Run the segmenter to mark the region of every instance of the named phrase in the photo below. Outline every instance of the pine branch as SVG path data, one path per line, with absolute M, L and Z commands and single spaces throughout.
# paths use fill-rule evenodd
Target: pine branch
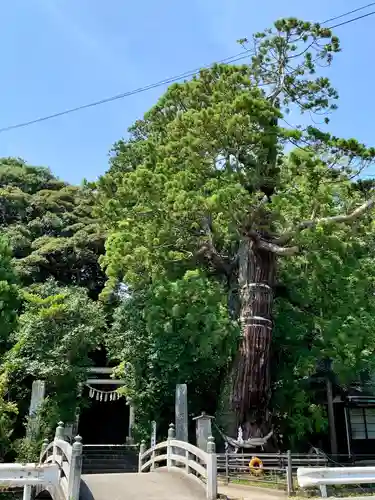
M 298 246 L 285 247 L 278 245 L 273 242 L 265 240 L 254 230 L 248 230 L 247 235 L 255 241 L 257 248 L 263 250 L 268 251 L 280 256 L 286 256 L 295 255 L 299 250 Z
M 198 251 L 197 254 L 198 257 L 203 257 L 207 261 L 217 270 L 223 273 L 228 277 L 232 272 L 232 266 L 217 250 L 213 242 L 212 225 L 211 216 L 207 215 L 202 222 L 203 230 L 205 235 L 205 239 Z
M 313 228 L 320 224 L 327 224 L 350 223 L 356 220 L 361 217 L 369 210 L 375 206 L 375 196 L 361 205 L 352 212 L 348 214 L 343 214 L 335 216 L 326 217 L 315 219 L 303 221 L 297 225 L 297 227 L 291 231 L 282 235 L 278 238 L 273 239 L 273 243 L 276 245 L 282 245 L 287 243 L 295 237 L 299 233 L 306 229 Z
M 205 241 L 202 245 L 198 251 L 197 254 L 198 257 L 203 257 L 207 261 L 217 270 L 223 273 L 227 276 L 231 275 L 232 269 L 231 264 L 226 261 L 221 254 L 217 251 L 215 247 L 210 241 Z
M 260 239 L 257 245 L 259 249 L 265 250 L 273 253 L 279 256 L 289 256 L 297 254 L 299 250 L 298 246 L 285 247 Z

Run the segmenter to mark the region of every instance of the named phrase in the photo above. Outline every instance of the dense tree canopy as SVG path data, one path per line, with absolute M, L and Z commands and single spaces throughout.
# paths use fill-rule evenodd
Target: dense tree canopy
M 4 461 L 6 456 L 12 445 L 12 436 L 15 422 L 18 412 L 17 403 L 10 401 L 7 397 L 7 393 L 8 385 L 7 387 L 6 377 L 2 374 L 0 377 L 0 462 Z
M 17 321 L 18 309 L 20 305 L 20 296 L 17 278 L 13 267 L 11 261 L 12 254 L 8 243 L 2 235 L 0 238 L 0 358 L 9 346 L 9 336 L 17 325 Z
M 10 338 L 14 330 L 17 326 L 18 315 L 18 311 L 20 304 L 20 294 L 17 279 L 11 263 L 11 253 L 9 245 L 2 235 L 0 238 L 0 337 L 0 363 L 4 354 L 10 345 Z M 0 372 L 0 463 L 3 459 L 10 447 L 13 430 L 13 426 L 18 410 L 17 405 L 9 400 L 7 379 L 5 375 Z
M 282 279 L 289 278 L 284 284 L 314 316 L 309 325 L 316 336 L 312 355 L 298 360 L 302 377 L 315 369 L 317 358 L 334 355 L 351 372 L 365 363 L 366 351 L 373 352 L 371 328 L 372 300 L 363 294 L 355 298 L 355 290 L 370 265 L 372 241 L 365 238 L 371 227 L 367 219 L 358 220 L 371 205 L 360 190 L 353 188 L 350 179 L 373 160 L 375 152 L 353 139 L 339 139 L 314 127 L 289 126 L 285 118 L 290 110 L 323 114 L 335 109 L 338 95 L 328 79 L 317 74 L 322 64 L 330 64 L 334 54 L 340 50 L 338 39 L 328 29 L 293 19 L 277 21 L 273 29 L 254 35 L 254 55 L 249 66 L 217 65 L 188 82 L 172 85 L 151 110 L 130 129 L 130 139 L 116 144 L 111 170 L 100 180 L 98 203 L 110 232 L 103 261 L 109 275 L 108 288 L 123 280 L 136 289 L 160 279 L 177 279 L 189 269 L 202 268 L 227 284 L 229 293 L 243 326 L 243 334 L 231 376 L 229 406 L 234 416 L 230 432 L 235 433 L 237 425 L 245 425 L 245 436 L 250 435 L 252 423 L 265 424 L 270 395 L 270 353 L 274 315 L 273 298 Z M 358 331 L 367 324 L 361 335 L 364 344 L 359 351 L 347 347 L 353 321 Z M 297 325 L 292 335 L 297 337 L 304 326 Z M 361 298 L 365 301 L 364 313 L 357 307 Z M 325 340 L 324 348 L 318 349 L 318 337 Z M 290 142 L 299 149 L 288 154 Z M 337 277 L 331 273 L 347 266 Z M 285 304 L 279 304 L 280 314 L 286 310 Z M 303 323 L 309 322 L 309 316 L 303 315 Z M 331 294 L 325 290 L 328 280 Z M 289 334 L 283 328 L 282 338 Z M 352 253 L 359 256 L 359 265 Z
M 0 227 L 5 235 L 9 238 L 16 261 L 16 269 L 25 285 L 41 282 L 53 277 L 61 283 L 86 287 L 95 298 L 104 286 L 104 275 L 98 264 L 98 257 L 104 250 L 104 236 L 97 221 L 91 215 L 90 192 L 89 188 L 72 186 L 56 179 L 47 168 L 29 166 L 21 160 L 11 158 L 7 159 L 2 158 L 0 164 Z
M 139 432 L 148 429 L 150 420 L 157 420 L 160 431 L 166 431 L 173 415 L 169 412 L 174 406 L 174 398 L 176 383 L 187 383 L 189 388 L 189 407 L 191 412 L 197 412 L 203 408 L 207 411 L 216 411 L 216 394 L 220 389 L 221 379 L 225 372 L 236 344 L 238 333 L 238 326 L 229 318 L 222 287 L 199 273 L 187 272 L 182 279 L 173 281 L 161 280 L 125 299 L 115 312 L 113 327 L 109 334 L 107 342 L 110 356 L 119 363 L 117 371 L 126 381 L 125 392 L 137 409 L 137 428 Z
M 99 303 L 94 303 L 104 285 L 105 276 L 98 263 L 98 258 L 104 251 L 104 235 L 97 220 L 92 216 L 91 189 L 86 183 L 79 187 L 70 185 L 55 178 L 48 168 L 29 166 L 22 159 L 2 158 L 0 162 L 0 228 L 3 235 L 10 243 L 10 250 L 1 239 L 0 298 L 4 307 L 0 341 L 0 359 L 2 376 L 7 387 L 8 395 L 18 406 L 17 438 L 21 431 L 30 400 L 31 381 L 36 378 L 45 379 L 47 386 L 49 413 L 45 415 L 47 428 L 54 425 L 61 418 L 72 421 L 77 400 L 76 395 L 79 382 L 84 379 L 87 367 L 91 364 L 89 354 L 103 342 L 106 325 L 104 313 Z M 18 277 L 21 293 L 17 289 L 12 279 L 11 260 Z M 13 295 L 14 303 L 7 309 L 6 305 Z M 21 305 L 19 323 L 14 323 Z
M 374 248 L 373 221 L 368 217 L 349 225 L 318 225 L 309 232 L 299 235 L 299 244 L 303 251 L 296 255 L 280 261 L 278 283 L 276 287 L 275 320 L 273 355 L 275 362 L 273 366 L 274 393 L 271 403 L 285 436 L 294 436 L 299 440 L 309 432 L 319 431 L 327 425 L 323 407 L 318 407 L 314 392 L 309 391 L 308 378 L 315 373 L 319 360 L 331 359 L 337 382 L 344 387 L 358 381 L 360 374 L 374 373 L 375 336 L 374 331 Z M 306 182 L 307 175 L 314 175 L 312 164 L 298 164 L 298 172 L 294 167 L 289 174 L 293 181 L 295 202 L 289 202 L 289 210 L 293 210 L 295 221 L 306 217 L 310 211 L 297 213 L 304 208 L 301 200 L 308 199 L 328 206 L 327 212 L 333 214 L 335 209 L 340 210 L 346 206 L 349 211 L 362 199 L 356 184 L 350 181 L 322 184 L 321 190 L 315 191 L 314 185 Z M 283 212 L 287 211 L 286 198 Z
M 246 439 L 255 430 L 268 431 L 272 425 L 292 443 L 327 427 L 324 408 L 308 385 L 320 362 L 330 359 L 339 384 L 348 385 L 361 375 L 375 373 L 374 225 L 371 212 L 374 183 L 354 180 L 374 159 L 375 151 L 354 139 L 340 139 L 327 132 L 328 114 L 336 108 L 338 95 L 323 72 L 340 50 L 339 40 L 326 27 L 291 19 L 277 21 L 272 29 L 254 35 L 249 64 L 238 66 L 219 64 L 203 70 L 190 81 L 172 85 L 146 115 L 129 129 L 129 138 L 114 145 L 109 171 L 94 185 L 72 186 L 55 178 L 48 168 L 28 166 L 23 160 L 11 158 L 0 159 L 0 245 L 0 454 L 10 446 L 13 419 L 23 420 L 28 408 L 31 381 L 37 377 L 47 381 L 48 404 L 42 410 L 47 431 L 59 420 L 73 421 L 79 383 L 85 380 L 91 352 L 105 344 L 110 362 L 116 362 L 118 375 L 127 382 L 122 390 L 136 406 L 137 432 L 142 436 L 154 418 L 163 426 L 170 420 L 176 383 L 188 382 L 190 412 L 213 411 L 233 437 L 241 424 Z M 321 128 L 298 122 L 299 112 L 324 116 Z M 247 47 L 250 42 L 244 38 L 239 42 Z
M 100 304 L 89 298 L 86 290 L 78 287 L 61 287 L 51 279 L 43 284 L 34 284 L 29 289 L 24 291 L 24 302 L 23 311 L 19 318 L 19 326 L 11 336 L 12 345 L 3 359 L 2 367 L 8 377 L 10 395 L 16 401 L 23 400 L 21 417 L 27 411 L 29 403 L 30 380 L 40 379 L 45 381 L 48 398 L 48 403 L 44 409 L 45 427 L 51 430 L 58 420 L 73 422 L 76 407 L 83 402 L 78 398 L 79 384 L 84 382 L 87 377 L 87 367 L 91 366 L 90 353 L 103 344 L 106 329 L 105 314 Z

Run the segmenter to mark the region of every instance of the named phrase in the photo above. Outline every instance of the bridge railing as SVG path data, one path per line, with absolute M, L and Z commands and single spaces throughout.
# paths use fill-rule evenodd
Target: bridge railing
M 57 464 L 59 468 L 59 483 L 57 489 L 60 491 L 55 491 L 55 497 L 59 500 L 78 500 L 81 480 L 82 460 L 82 441 L 80 436 L 76 436 L 72 445 L 65 440 L 65 431 L 63 422 L 59 422 L 55 434 L 54 440 L 49 444 L 47 439 L 44 441 L 40 457 L 40 464 L 45 463 Z
M 56 464 L 47 464 L 37 465 L 34 463 L 23 464 L 19 463 L 0 463 L 0 483 L 2 486 L 14 488 L 15 487 L 23 487 L 23 500 L 30 500 L 31 498 L 33 487 L 43 486 L 43 489 L 50 487 L 54 487 L 58 484 L 59 476 L 59 471 Z
M 217 498 L 217 464 L 215 448 L 215 443 L 213 437 L 209 437 L 206 452 L 189 443 L 175 439 L 175 428 L 171 423 L 168 432 L 168 438 L 166 441 L 159 443 L 147 450 L 145 440 L 141 442 L 139 457 L 139 472 L 148 472 L 153 470 L 159 465 L 164 462 L 169 470 L 177 469 L 194 478 L 197 478 L 206 489 L 206 499 L 213 500 Z

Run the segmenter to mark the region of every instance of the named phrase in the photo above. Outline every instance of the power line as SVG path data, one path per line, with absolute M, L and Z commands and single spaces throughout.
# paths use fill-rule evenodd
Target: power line
M 0 129 L 0 133 L 24 127 L 69 114 L 75 112 L 111 102 L 133 95 L 140 93 L 168 84 L 173 83 L 185 78 L 193 76 L 203 69 L 207 69 L 212 66 L 213 62 L 211 65 L 204 66 L 157 82 L 152 84 L 119 94 L 97 101 L 65 110 L 66 111 L 59 112 L 32 120 L 1 128 Z M 238 54 L 221 60 L 217 62 L 218 64 L 225 63 L 232 63 L 247 58 L 252 53 L 249 49 Z
M 325 24 L 342 18 L 360 11 L 375 5 L 375 2 L 372 2 L 368 4 L 355 9 L 347 12 L 338 16 L 333 17 L 326 20 L 321 23 L 321 24 Z
M 331 29 L 339 27 L 353 22 L 367 17 L 371 16 L 375 14 L 375 11 L 373 11 L 360 16 L 359 16 L 337 24 L 329 27 L 329 29 Z
M 55 118 L 100 105 L 118 100 L 150 90 L 168 84 L 173 83 L 185 78 L 193 76 L 201 70 L 210 68 L 213 64 L 208 65 L 188 71 L 179 75 L 170 77 L 160 81 L 139 88 L 86 104 L 82 105 L 59 112 L 25 122 L 0 128 L 0 133 L 6 132 L 12 130 L 25 127 Z M 228 57 L 217 62 L 217 64 L 230 63 L 236 62 L 245 58 L 252 54 L 252 50 L 245 50 L 238 54 Z M 324 24 L 342 18 L 354 13 L 365 9 L 371 6 L 375 5 L 375 1 L 368 4 L 324 21 L 320 24 Z M 361 19 L 375 14 L 375 10 L 371 12 L 328 27 L 331 29 L 345 25 Z

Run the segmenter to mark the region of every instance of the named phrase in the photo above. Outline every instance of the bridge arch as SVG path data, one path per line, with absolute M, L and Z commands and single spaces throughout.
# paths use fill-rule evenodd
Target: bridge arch
M 35 496 L 35 500 L 54 500 L 51 494 L 47 489 L 43 489 Z
M 41 486 L 36 487 L 36 498 L 58 500 L 107 500 L 108 496 L 130 498 L 146 500 L 166 500 L 170 498 L 182 500 L 202 499 L 213 500 L 217 498 L 216 456 L 214 440 L 210 436 L 206 452 L 188 443 L 175 439 L 174 424 L 170 425 L 167 440 L 158 444 L 147 450 L 143 441 L 140 448 L 138 473 L 100 474 L 82 475 L 82 444 L 81 439 L 78 435 L 72 445 L 64 439 L 65 433 L 64 425 L 61 421 L 57 427 L 53 443 L 44 442 L 40 462 L 46 464 L 57 464 L 59 473 L 58 481 L 47 487 Z M 160 468 L 164 461 L 166 466 Z

